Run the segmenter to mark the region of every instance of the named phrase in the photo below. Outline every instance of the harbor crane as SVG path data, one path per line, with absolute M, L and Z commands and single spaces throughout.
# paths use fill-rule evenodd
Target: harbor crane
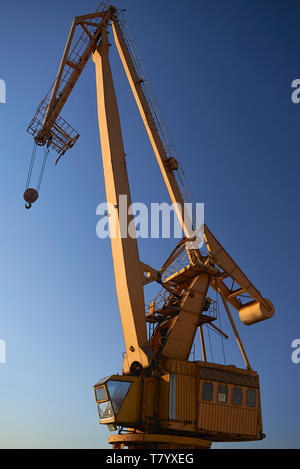
M 110 64 L 108 30 L 112 28 L 114 41 L 149 138 L 163 179 L 183 232 L 183 238 L 157 269 L 141 261 L 136 236 L 111 236 L 111 243 L 117 296 L 125 344 L 122 374 L 114 374 L 98 381 L 93 388 L 100 422 L 114 432 L 108 439 L 114 449 L 131 448 L 197 449 L 209 448 L 213 442 L 257 441 L 263 438 L 259 377 L 251 366 L 236 326 L 232 309 L 237 311 L 240 321 L 248 326 L 271 318 L 274 314 L 274 305 L 261 294 L 219 242 L 207 225 L 203 228 L 204 249 L 195 246 L 192 215 L 190 220 L 183 216 L 183 207 L 186 200 L 183 180 L 180 176 L 181 166 L 160 113 L 158 104 L 133 41 L 123 12 L 103 1 L 97 11 L 74 19 L 54 84 L 38 108 L 27 130 L 35 140 L 24 196 L 27 210 L 38 200 L 41 181 L 50 148 L 57 152 L 56 164 L 77 142 L 79 135 L 61 116 L 61 112 L 91 56 L 95 65 L 99 125 L 107 202 L 112 211 L 109 221 L 111 230 L 120 227 L 120 196 L 126 195 L 129 210 L 131 197 L 118 107 Z M 207 356 L 204 329 L 207 325 L 223 337 L 228 337 L 215 323 L 218 313 L 214 302 L 209 296 L 209 290 L 214 290 L 222 302 L 245 363 L 245 368 L 209 362 Z M 31 175 L 38 145 L 46 148 L 38 185 L 34 188 L 31 184 Z M 144 289 L 149 283 L 158 285 L 162 292 L 147 306 L 145 300 Z M 203 360 L 190 360 L 193 345 L 199 332 Z

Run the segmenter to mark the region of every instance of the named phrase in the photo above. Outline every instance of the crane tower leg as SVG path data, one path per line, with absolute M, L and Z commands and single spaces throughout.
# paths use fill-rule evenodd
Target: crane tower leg
M 136 238 L 127 234 L 128 223 L 122 223 L 121 219 L 124 215 L 119 206 L 120 196 L 127 196 L 127 215 L 129 220 L 128 209 L 131 204 L 131 200 L 120 121 L 118 108 L 109 60 L 109 44 L 106 29 L 102 29 L 102 40 L 93 55 L 96 71 L 97 98 L 100 134 L 105 182 L 111 238 L 111 242 L 116 284 L 117 295 L 125 342 L 126 354 L 124 361 L 123 372 L 127 374 L 149 366 L 150 353 L 147 348 L 147 333 L 145 319 L 145 307 L 141 267 Z

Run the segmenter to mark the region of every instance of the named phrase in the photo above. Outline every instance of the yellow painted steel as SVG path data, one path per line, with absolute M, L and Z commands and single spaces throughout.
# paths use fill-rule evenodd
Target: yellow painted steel
M 145 447 L 154 441 L 158 444 L 171 443 L 172 439 L 168 440 L 174 431 L 183 440 L 188 435 L 195 439 L 193 445 L 203 446 L 203 439 L 208 442 L 215 441 L 248 441 L 259 440 L 263 438 L 259 386 L 259 377 L 255 371 L 204 362 L 189 362 L 177 360 L 163 359 L 158 369 L 165 370 L 164 375 L 148 377 L 111 376 L 110 380 L 132 382 L 131 386 L 118 412 L 107 422 L 127 429 L 126 433 L 118 436 L 117 441 L 113 436 L 110 440 L 111 444 L 119 443 L 125 445 L 140 447 L 145 443 Z M 203 393 L 203 386 L 209 382 L 213 389 L 209 401 Z M 233 401 L 234 390 L 238 388 L 241 394 L 241 402 Z M 226 389 L 226 399 L 219 400 L 219 386 Z M 250 405 L 247 397 L 249 391 L 255 394 L 255 403 Z M 160 436 L 160 440 L 151 439 L 153 435 Z M 138 433 L 138 440 L 134 439 Z M 134 430 L 135 436 L 131 435 Z
M 242 322 L 246 325 L 252 325 L 259 322 L 272 318 L 274 314 L 274 307 L 269 300 L 265 300 L 269 306 L 268 310 L 263 304 L 258 302 L 254 302 L 251 304 L 244 306 L 239 309 L 239 317 Z
M 183 217 L 184 211 L 184 202 L 171 167 L 166 164 L 168 158 L 154 121 L 152 114 L 141 86 L 141 82 L 137 74 L 131 59 L 130 53 L 128 49 L 116 16 L 112 18 L 112 25 L 116 46 L 118 51 L 125 71 L 134 97 L 144 124 L 160 169 L 162 175 L 167 188 L 177 216 L 180 224 L 187 238 L 191 237 L 190 227 L 192 226 L 186 213 L 185 221 Z
M 196 332 L 199 325 L 199 319 L 205 302 L 210 281 L 210 277 L 207 275 L 199 275 L 192 280 L 189 286 L 186 290 L 180 305 L 181 309 L 180 314 L 174 319 L 170 325 L 166 343 L 163 350 L 163 356 L 181 360 L 188 360 Z
M 119 195 L 127 196 L 127 214 L 131 204 L 131 200 L 119 114 L 109 60 L 109 44 L 106 30 L 103 28 L 101 43 L 93 55 L 96 72 L 97 97 L 100 135 L 107 201 L 114 210 L 115 214 L 110 214 L 109 220 L 111 233 L 111 242 L 116 286 L 119 306 L 125 341 L 126 353 L 123 369 L 124 373 L 129 373 L 133 363 L 141 364 L 145 368 L 149 367 L 149 360 L 150 352 L 147 346 L 147 334 L 145 320 L 145 303 L 143 289 L 143 282 L 136 238 L 121 232 L 120 226 Z
M 234 439 L 234 435 L 243 435 L 243 440 L 252 439 L 256 440 L 257 434 L 257 414 L 256 409 L 248 409 L 222 405 L 223 404 L 212 404 L 204 402 L 200 402 L 198 409 L 198 421 L 197 423 L 198 427 L 209 432 L 213 437 L 213 434 L 218 434 L 218 440 L 222 442 L 222 436 L 228 442 L 228 435 L 232 435 L 232 439 Z
M 230 278 L 239 285 L 239 288 L 233 292 L 227 287 L 221 278 L 216 282 L 214 278 L 211 284 L 212 287 L 221 291 L 226 300 L 238 311 L 241 312 L 240 319 L 248 325 L 268 319 L 273 317 L 274 313 L 274 307 L 270 300 L 264 298 L 258 290 L 254 286 L 219 242 L 217 240 L 207 226 L 205 224 L 204 235 L 209 252 L 213 255 L 216 263 L 223 271 L 224 278 Z M 247 293 L 252 298 L 247 305 L 242 306 L 236 297 L 243 293 Z M 253 307 L 253 302 L 256 305 Z M 258 303 L 260 306 L 256 307 Z
M 149 434 L 145 433 L 141 434 L 137 433 L 129 434 L 125 435 L 116 435 L 109 437 L 109 443 L 113 445 L 115 449 L 121 449 L 125 446 L 136 449 L 148 449 L 146 448 L 155 449 L 210 449 L 211 444 L 208 440 L 189 437 L 163 434 Z

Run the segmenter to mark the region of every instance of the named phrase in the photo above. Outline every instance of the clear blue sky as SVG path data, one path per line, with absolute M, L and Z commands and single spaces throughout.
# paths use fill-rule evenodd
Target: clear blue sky
M 299 448 L 299 366 L 291 362 L 291 341 L 300 337 L 298 285 L 299 235 L 299 149 L 300 105 L 291 103 L 291 82 L 300 76 L 300 6 L 298 1 L 208 0 L 172 1 L 118 0 L 117 7 L 127 8 L 127 17 L 175 143 L 196 200 L 205 203 L 206 221 L 216 236 L 262 292 L 276 306 L 276 316 L 270 321 L 249 328 L 237 323 L 252 365 L 261 375 L 265 441 L 254 444 L 230 446 L 264 448 Z M 106 448 L 108 432 L 99 425 L 91 387 L 102 377 L 121 370 L 124 346 L 115 292 L 110 243 L 96 238 L 96 207 L 105 197 L 96 108 L 94 65 L 90 60 L 62 115 L 81 135 L 77 144 L 55 169 L 53 153 L 45 175 L 39 202 L 27 212 L 22 199 L 32 147 L 32 139 L 26 130 L 36 108 L 54 80 L 73 17 L 94 11 L 97 0 L 53 1 L 46 5 L 35 0 L 2 3 L 0 22 L 1 79 L 7 82 L 7 104 L 0 104 L 0 196 L 1 204 L 0 337 L 7 343 L 7 365 L 0 365 L 0 448 Z M 119 104 L 133 198 L 137 201 L 169 201 L 154 157 L 116 53 L 112 50 L 111 58 Z M 168 241 L 151 240 L 141 242 L 141 259 L 159 268 L 173 244 Z M 239 360 L 236 348 L 227 345 L 229 362 Z

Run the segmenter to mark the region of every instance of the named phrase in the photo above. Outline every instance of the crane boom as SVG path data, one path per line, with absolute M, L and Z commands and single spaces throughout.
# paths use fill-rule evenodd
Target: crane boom
M 65 104 L 89 59 L 96 48 L 101 36 L 102 27 L 107 25 L 110 20 L 112 9 L 110 8 L 106 11 L 76 17 L 73 21 L 55 82 L 45 98 L 41 103 L 36 113 L 27 130 L 33 135 L 36 143 L 41 146 L 49 143 L 59 155 L 59 159 L 68 149 L 72 148 L 80 136 L 63 120 L 60 114 Z M 76 39 L 76 33 L 80 29 L 79 38 Z
M 192 237 L 192 224 L 187 217 L 184 220 L 184 201 L 173 172 L 178 169 L 178 164 L 175 159 L 167 156 L 166 152 L 144 92 L 142 87 L 143 79 L 139 77 L 135 68 L 128 48 L 125 41 L 118 19 L 117 14 L 112 17 L 112 25 L 116 46 L 118 51 L 125 71 L 133 94 L 148 135 L 161 172 L 180 224 L 185 235 L 188 239 Z

